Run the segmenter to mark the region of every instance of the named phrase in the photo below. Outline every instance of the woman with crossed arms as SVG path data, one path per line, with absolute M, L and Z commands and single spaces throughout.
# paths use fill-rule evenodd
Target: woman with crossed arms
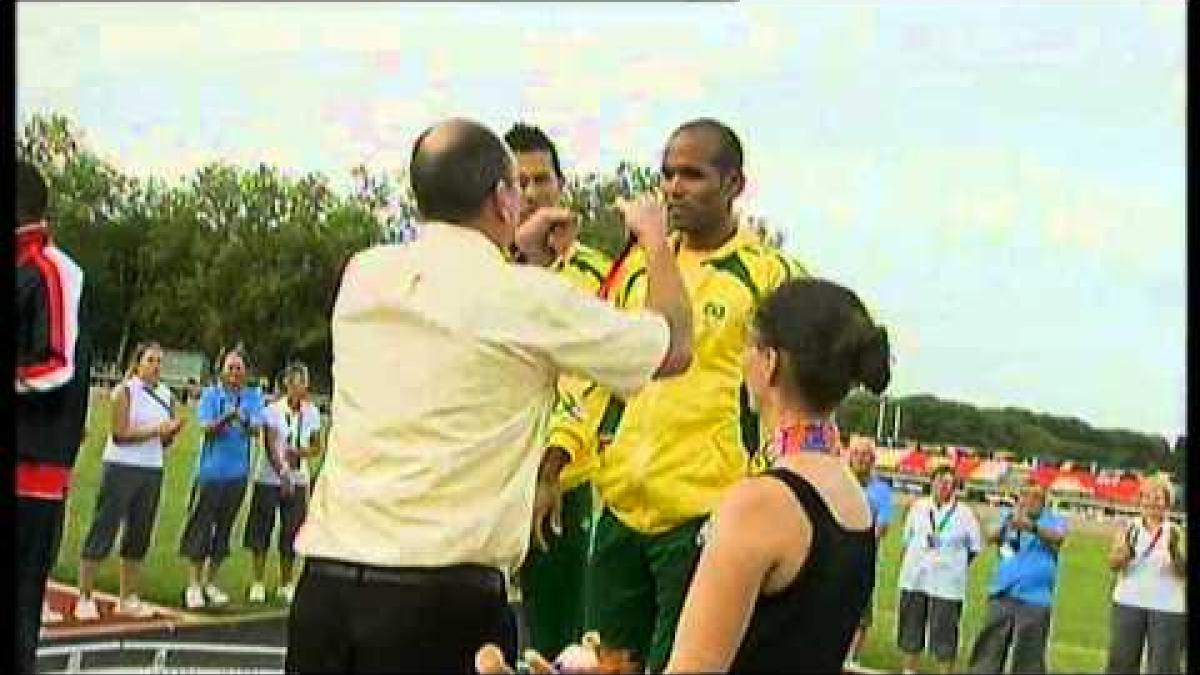
M 1173 501 L 1173 489 L 1166 480 L 1150 479 L 1143 483 L 1140 496 L 1142 516 L 1114 536 L 1108 562 L 1118 575 L 1113 592 L 1109 651 L 1106 672 L 1111 673 L 1135 673 L 1140 671 L 1144 646 L 1147 658 L 1145 673 L 1180 673 L 1187 619 L 1185 606 L 1186 560 L 1183 531 L 1166 518 L 1166 510 Z
M 140 564 L 148 549 L 157 513 L 163 476 L 164 451 L 171 446 L 183 423 L 176 411 L 170 389 L 159 380 L 163 353 L 157 342 L 139 344 L 124 380 L 112 392 L 111 432 L 103 454 L 103 471 L 92 522 L 82 547 L 79 577 L 80 595 L 74 609 L 74 617 L 82 622 L 99 619 L 100 613 L 92 596 L 96 570 L 112 549 L 119 528 L 123 529 L 120 554 L 119 599 L 116 614 L 141 618 L 149 617 L 153 612 L 142 604 L 137 594 L 137 581 Z

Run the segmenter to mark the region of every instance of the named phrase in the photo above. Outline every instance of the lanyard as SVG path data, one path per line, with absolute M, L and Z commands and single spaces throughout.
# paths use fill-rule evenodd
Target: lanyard
M 602 282 L 597 292 L 597 297 L 603 300 L 610 299 L 613 289 L 620 277 L 627 259 L 635 247 L 636 239 L 630 234 L 624 246 L 611 265 L 609 273 Z M 677 257 L 681 249 L 683 239 L 676 239 L 673 243 L 674 252 Z
M 1145 558 L 1149 556 L 1159 541 L 1163 532 L 1165 525 L 1165 523 L 1159 525 L 1150 541 L 1148 545 L 1141 553 L 1136 556 L 1139 558 Z
M 1014 553 L 1019 553 L 1021 549 L 1022 533 L 1020 530 L 1012 529 L 1014 536 L 1010 538 L 1007 535 L 1009 528 L 1009 522 L 1005 521 L 1004 527 L 1005 531 L 1005 536 L 1003 537 L 1012 548 Z M 1033 522 L 1035 531 L 1037 526 L 1037 519 L 1034 519 Z M 1033 534 L 1033 536 L 1036 541 L 1037 535 Z
M 957 506 L 957 502 L 953 502 L 942 516 L 939 521 L 935 526 L 934 519 L 934 508 L 931 508 L 928 513 L 931 531 L 932 535 L 940 535 L 945 529 Z
M 241 396 L 242 392 L 240 389 L 235 392 L 230 392 L 229 390 L 222 388 L 222 408 L 223 410 L 227 408 L 227 404 L 232 400 L 232 410 L 235 411 L 241 412 Z
M 302 411 L 292 411 L 290 406 L 286 406 L 284 413 L 284 423 L 287 428 L 289 437 L 288 441 L 291 449 L 300 449 L 300 429 L 302 418 Z
M 601 284 L 598 290 L 597 295 L 600 299 L 607 300 L 612 292 L 612 288 L 616 283 L 620 275 L 625 262 L 634 247 L 635 242 L 633 237 L 629 236 L 625 245 L 612 264 L 608 274 Z
M 143 382 L 142 383 L 142 389 L 147 394 L 157 403 L 170 415 L 171 411 L 170 405 L 161 398 L 156 392 Z

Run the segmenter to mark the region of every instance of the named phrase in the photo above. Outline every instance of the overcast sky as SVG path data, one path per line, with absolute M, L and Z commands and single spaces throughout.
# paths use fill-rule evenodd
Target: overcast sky
M 84 131 L 88 144 L 129 173 L 183 176 L 208 160 L 273 163 L 291 172 L 322 171 L 342 185 L 356 162 L 391 170 L 403 168 L 415 135 L 450 113 L 471 116 L 502 132 L 517 119 L 541 125 L 558 140 L 567 171 L 611 170 L 621 158 L 656 166 L 665 137 L 681 122 L 700 115 L 719 117 L 741 134 L 750 184 L 742 205 L 787 232 L 787 248 L 816 273 L 856 288 L 892 333 L 897 362 L 893 394 L 930 393 L 986 406 L 1012 405 L 1173 436 L 1185 425 L 1185 7 L 1182 2 L 924 3 L 793 3 L 745 0 L 734 3 L 237 4 L 21 2 L 17 10 L 17 114 L 52 111 L 68 114 Z

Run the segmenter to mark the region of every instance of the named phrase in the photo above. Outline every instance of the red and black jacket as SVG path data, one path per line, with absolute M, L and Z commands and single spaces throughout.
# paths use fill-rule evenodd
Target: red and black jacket
M 80 322 L 80 312 L 83 287 L 83 273 L 70 257 L 52 245 L 44 222 L 21 226 L 16 233 L 15 322 L 15 409 L 17 466 L 16 487 L 18 496 L 47 499 L 63 499 L 69 483 L 70 473 L 79 450 L 86 420 L 90 382 L 90 344 Z

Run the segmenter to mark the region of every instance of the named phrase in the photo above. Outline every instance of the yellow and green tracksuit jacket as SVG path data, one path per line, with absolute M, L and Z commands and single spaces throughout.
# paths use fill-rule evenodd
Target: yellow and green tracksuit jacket
M 581 291 L 594 296 L 611 269 L 612 261 L 605 253 L 576 241 L 569 252 L 553 264 L 551 269 Z M 576 419 L 582 420 L 588 399 L 589 389 L 596 389 L 595 385 L 584 379 L 569 375 L 561 375 L 558 382 L 558 400 L 553 417 L 565 424 Z M 596 444 L 592 443 L 581 443 L 563 448 L 572 453 L 572 460 L 560 473 L 560 485 L 564 493 L 589 480 L 595 462 Z M 598 395 L 590 395 L 591 404 L 603 406 L 605 401 Z
M 748 474 L 750 453 L 758 451 L 760 432 L 757 417 L 750 414 L 741 365 L 753 314 L 760 300 L 788 279 L 808 275 L 803 267 L 745 230 L 740 230 L 718 250 L 703 252 L 684 249 L 677 234 L 671 240 L 694 309 L 694 359 L 688 371 L 677 377 L 653 381 L 635 396 L 623 401 L 595 386 L 586 389 L 573 414 L 557 414 L 552 423 L 550 443 L 564 448 L 575 457 L 595 457 L 592 478 L 602 501 L 624 525 L 646 534 L 659 534 L 712 511 L 725 488 Z M 621 266 L 612 292 L 618 308 L 643 308 L 647 289 L 644 252 L 636 248 Z

